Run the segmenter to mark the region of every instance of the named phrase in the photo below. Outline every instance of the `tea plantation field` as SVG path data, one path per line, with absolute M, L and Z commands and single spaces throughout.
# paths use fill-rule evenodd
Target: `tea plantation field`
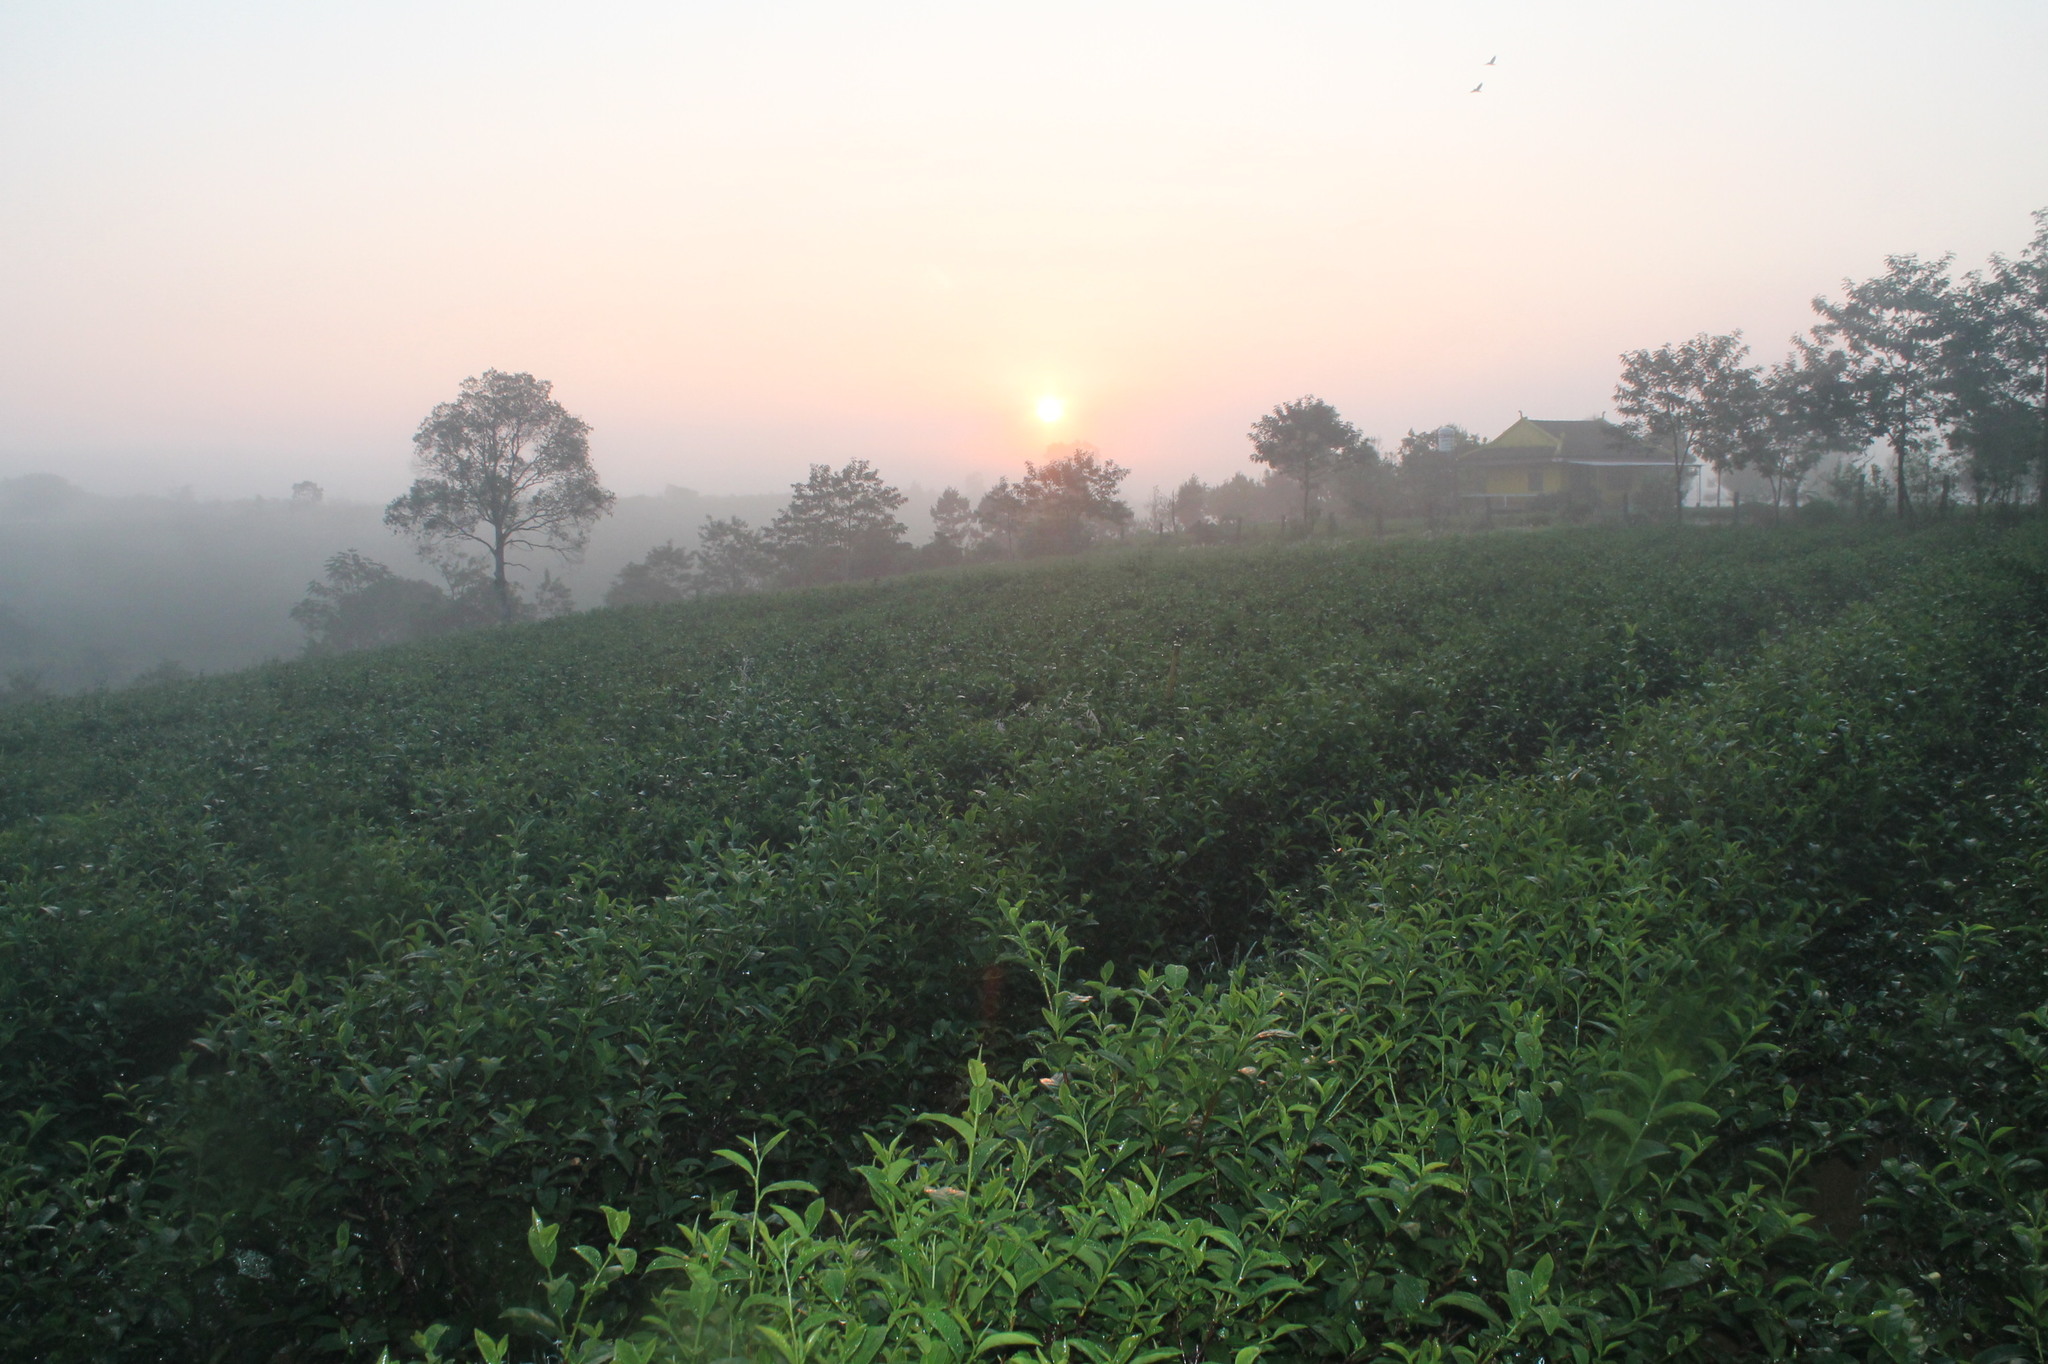
M 1578 531 L 1437 541 L 1123 553 L 585 617 L 0 712 L 0 1354 L 28 1359 L 947 1360 L 2036 1360 L 2048 1355 L 2048 753 L 2048 527 L 2031 524 L 1874 531 Z

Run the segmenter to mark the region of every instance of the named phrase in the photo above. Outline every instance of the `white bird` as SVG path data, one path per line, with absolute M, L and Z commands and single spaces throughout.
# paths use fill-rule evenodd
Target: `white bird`
M 1479 84 L 1474 86 L 1469 93 L 1480 93 L 1483 88 L 1483 81 Z

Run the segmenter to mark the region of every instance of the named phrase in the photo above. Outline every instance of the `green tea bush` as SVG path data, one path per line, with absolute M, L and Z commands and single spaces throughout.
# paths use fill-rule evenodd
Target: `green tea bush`
M 353 1356 L 460 1343 L 524 1357 L 1081 1358 L 1656 1358 L 1726 1349 L 1821 1358 L 2006 1345 L 1998 1302 L 2042 1291 L 2020 1227 L 2039 1205 L 2025 1007 L 2027 967 L 1992 973 L 1974 927 L 1945 1012 L 1908 1007 L 1943 943 L 1957 908 L 2024 953 L 2038 863 L 2028 861 L 2042 548 L 2027 527 L 2007 533 L 1555 534 L 1418 545 L 1140 554 L 597 616 L 0 714 L 0 1036 L 24 1064 L 0 1070 L 4 1106 L 39 1114 L 6 1151 L 0 1329 L 56 1356 L 87 1335 L 101 1358 Z M 1842 1240 L 1815 1229 L 1801 1182 L 1842 1162 L 1875 1164 Z M 1938 1227 L 2009 1228 L 1955 1288 L 1929 1290 Z M 547 1259 L 541 1300 L 504 1317 L 529 1254 Z M 1959 1040 L 1982 1082 L 1937 1113 Z
M 703 849 L 673 877 L 670 894 L 648 905 L 617 901 L 601 890 L 536 906 L 513 890 L 435 923 L 416 923 L 362 970 L 332 982 L 276 981 L 248 970 L 225 985 L 226 1010 L 195 1042 L 204 1057 L 181 1069 L 169 1113 L 194 1148 L 187 1175 L 207 1206 L 247 1210 L 239 1228 L 351 1337 L 404 1302 L 416 1314 L 443 1303 L 488 1299 L 532 1208 L 553 1215 L 615 1201 L 668 1221 L 699 1211 L 706 1188 L 697 1175 L 719 1144 L 768 1125 L 799 1131 L 814 1161 L 876 1113 L 945 1101 L 975 1027 L 974 991 L 998 944 L 989 929 L 1002 872 L 955 848 L 945 832 L 893 820 L 874 802 L 819 804 L 790 850 Z M 334 1263 L 334 1243 L 366 1251 Z
M 1620 535 L 1569 541 L 1134 557 L 598 616 L 515 632 L 516 643 L 481 636 L 68 703 L 0 717 L 0 862 L 9 872 L 0 930 L 0 1030 L 30 1061 L 0 1076 L 0 1104 L 81 1112 L 91 1132 L 119 1122 L 98 1096 L 164 1071 L 222 999 L 215 984 L 247 966 L 279 981 L 344 972 L 408 925 L 526 884 L 529 900 L 578 886 L 645 903 L 705 841 L 787 846 L 812 800 L 873 796 L 928 823 L 973 813 L 989 856 L 1049 882 L 1045 898 L 1093 921 L 1081 931 L 1099 959 L 1149 959 L 1169 947 L 1227 960 L 1260 940 L 1268 884 L 1307 876 L 1318 855 L 1315 809 L 1420 799 L 1462 771 L 1533 761 L 1552 731 L 1584 732 L 1623 699 L 1678 687 L 1701 664 L 1906 572 L 1921 552 L 1912 542 L 1788 539 L 1664 544 Z
M 2039 1346 L 2041 1169 L 1956 1125 L 1942 1165 L 1920 1175 L 1931 1223 L 1916 1228 L 1881 1211 L 1904 1204 L 1914 1172 L 1894 1162 L 1872 1226 L 1849 1244 L 1830 1243 L 1805 1210 L 1800 1178 L 1817 1150 L 1792 1138 L 1839 1099 L 1789 1084 L 1774 1018 L 1788 1003 L 1783 981 L 1810 950 L 1828 864 L 1905 881 L 1917 854 L 1896 836 L 1947 818 L 1946 793 L 2006 770 L 2014 725 L 2039 735 L 2043 605 L 1993 576 L 1943 573 L 1813 639 L 1787 643 L 1683 700 L 1640 708 L 1597 746 L 1567 746 L 1536 776 L 1469 783 L 1437 809 L 1366 820 L 1296 908 L 1299 950 L 1198 987 L 1181 967 L 1069 983 L 1064 932 L 1010 911 L 1010 937 L 1047 991 L 1039 1059 L 1008 1084 L 975 1067 L 965 1113 L 935 1115 L 937 1143 L 878 1142 L 866 1167 L 871 1206 L 834 1227 L 822 1201 L 763 1199 L 721 1208 L 653 1261 L 654 1315 L 622 1342 L 633 1358 L 920 1359 L 1359 1358 L 1385 1359 L 1594 1358 L 2031 1358 Z M 1968 1312 L 1930 1310 L 1925 1287 L 1887 1273 L 1887 1236 L 1937 1256 L 1976 1246 Z M 2013 1041 L 2029 1065 L 1999 1067 L 2038 1106 L 2039 1038 L 2022 1027 Z M 597 1358 L 612 1342 L 589 1330 L 554 1335 L 569 1357 Z M 1850 838 L 1816 869 L 1812 835 Z M 1956 944 L 1938 938 L 1929 950 L 1955 972 Z

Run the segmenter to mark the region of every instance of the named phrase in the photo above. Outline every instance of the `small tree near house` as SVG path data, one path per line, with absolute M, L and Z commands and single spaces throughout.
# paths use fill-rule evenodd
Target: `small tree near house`
M 1305 530 L 1312 526 L 1317 493 L 1334 471 L 1370 453 L 1371 445 L 1333 406 L 1311 394 L 1277 406 L 1254 423 L 1248 434 L 1253 447 L 1253 459 L 1298 483 L 1302 490 L 1302 523 Z

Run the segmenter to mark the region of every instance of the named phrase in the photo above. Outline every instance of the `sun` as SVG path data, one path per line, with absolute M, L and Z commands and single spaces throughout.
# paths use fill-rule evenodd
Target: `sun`
M 1038 417 L 1041 421 L 1049 424 L 1058 422 L 1066 413 L 1066 403 L 1063 398 L 1048 395 L 1038 399 L 1035 409 Z

